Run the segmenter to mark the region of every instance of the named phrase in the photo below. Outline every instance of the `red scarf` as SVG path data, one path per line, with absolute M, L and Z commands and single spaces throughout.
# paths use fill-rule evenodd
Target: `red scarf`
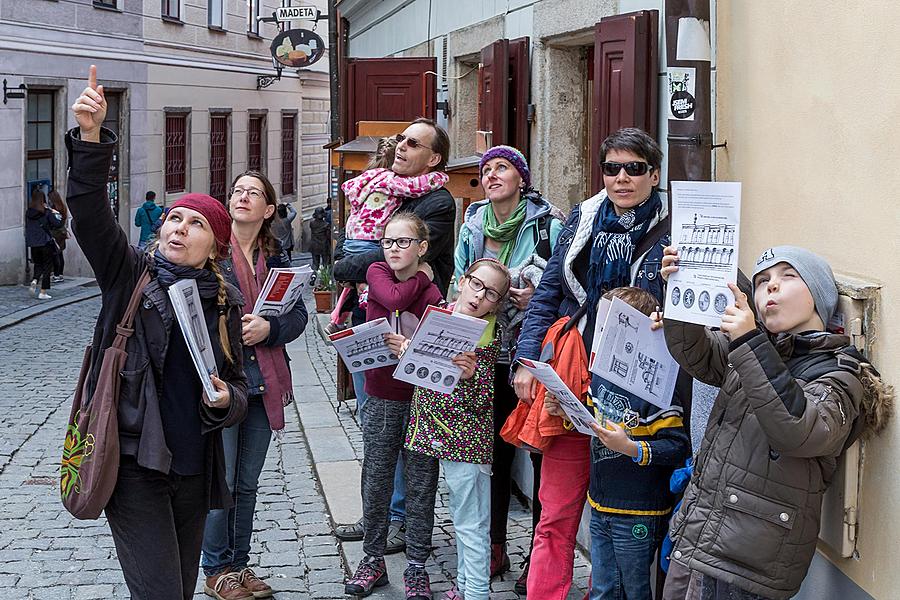
M 284 407 L 293 400 L 291 373 L 285 358 L 283 346 L 272 347 L 259 344 L 253 347 L 256 359 L 261 371 L 265 387 L 263 401 L 271 429 L 277 432 L 284 429 Z M 268 273 L 265 257 L 261 244 L 258 250 L 255 272 L 255 276 L 237 240 L 232 233 L 231 241 L 232 251 L 232 259 L 240 289 L 245 300 L 242 311 L 243 315 L 250 314 Z

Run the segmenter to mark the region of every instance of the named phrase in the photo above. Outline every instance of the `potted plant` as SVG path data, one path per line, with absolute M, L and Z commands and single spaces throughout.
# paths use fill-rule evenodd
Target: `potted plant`
M 325 265 L 321 265 L 315 276 L 314 294 L 316 303 L 316 309 L 318 313 L 326 313 L 331 311 L 333 307 L 332 305 L 333 293 L 335 289 L 335 285 L 330 266 Z

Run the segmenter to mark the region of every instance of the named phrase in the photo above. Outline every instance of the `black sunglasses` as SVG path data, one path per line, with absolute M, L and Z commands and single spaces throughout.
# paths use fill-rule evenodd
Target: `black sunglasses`
M 406 141 L 408 146 L 414 149 L 420 146 L 427 148 L 430 150 L 435 151 L 431 147 L 426 145 L 415 138 L 408 137 L 401 133 L 397 133 L 395 137 L 398 145 L 404 141 Z
M 644 175 L 653 168 L 647 162 L 639 161 L 632 161 L 624 163 L 607 161 L 601 163 L 601 167 L 602 171 L 605 176 L 617 176 L 624 167 L 627 175 L 634 177 Z

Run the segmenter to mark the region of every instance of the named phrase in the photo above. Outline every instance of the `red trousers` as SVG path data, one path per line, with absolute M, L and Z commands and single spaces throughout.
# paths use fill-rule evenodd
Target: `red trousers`
M 591 458 L 589 437 L 575 432 L 559 436 L 553 440 L 543 455 L 539 496 L 542 506 L 542 513 L 536 530 L 527 585 L 527 597 L 543 600 L 565 600 L 571 588 L 573 571 L 576 536 L 586 500 L 589 483 Z

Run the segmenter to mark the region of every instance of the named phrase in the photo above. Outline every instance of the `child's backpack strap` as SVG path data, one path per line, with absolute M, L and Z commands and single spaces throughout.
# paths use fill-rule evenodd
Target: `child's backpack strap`
M 548 213 L 538 218 L 537 227 L 534 233 L 535 239 L 535 253 L 547 262 L 552 254 L 551 239 L 551 231 L 552 216 Z

